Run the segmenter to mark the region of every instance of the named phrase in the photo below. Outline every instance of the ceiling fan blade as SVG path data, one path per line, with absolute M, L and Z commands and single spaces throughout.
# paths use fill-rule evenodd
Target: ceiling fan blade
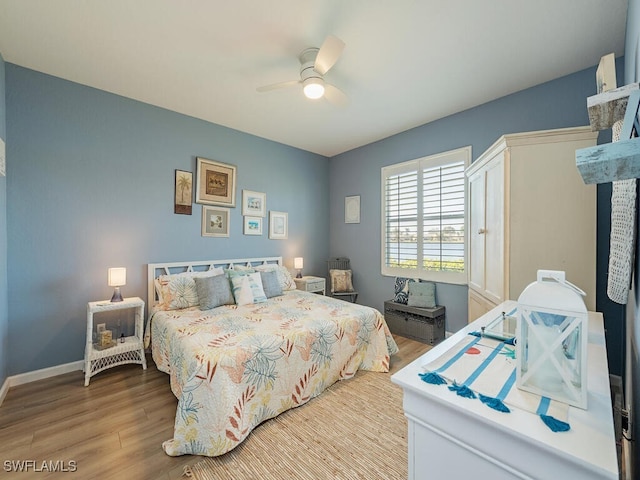
M 303 83 L 299 80 L 291 80 L 293 81 L 281 82 L 277 83 L 263 86 L 257 88 L 256 90 L 259 92 L 265 92 L 277 89 L 291 87 L 289 86 L 293 86 Z
M 325 83 L 325 90 L 324 95 L 327 100 L 331 103 L 337 106 L 344 107 L 348 102 L 348 98 L 346 94 L 338 88 L 333 85 Z
M 317 55 L 314 66 L 314 70 L 318 73 L 322 75 L 326 74 L 333 66 L 335 64 L 345 48 L 345 43 L 333 35 L 329 35 L 320 48 Z

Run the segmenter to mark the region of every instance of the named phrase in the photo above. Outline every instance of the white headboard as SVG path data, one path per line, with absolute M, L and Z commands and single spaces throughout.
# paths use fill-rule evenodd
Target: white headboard
M 155 278 L 161 275 L 174 274 L 188 272 L 206 271 L 218 267 L 233 269 L 234 265 L 251 266 L 255 266 L 265 264 L 273 264 L 282 265 L 282 257 L 262 257 L 258 258 L 253 258 L 222 260 L 192 261 L 148 264 L 148 292 L 147 303 L 149 310 L 156 304 L 158 299 L 156 294 L 154 282 Z

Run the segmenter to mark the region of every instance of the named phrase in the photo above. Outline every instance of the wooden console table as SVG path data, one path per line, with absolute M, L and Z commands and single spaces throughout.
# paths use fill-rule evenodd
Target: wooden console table
M 535 414 L 515 409 L 507 414 L 490 409 L 480 401 L 459 397 L 445 386 L 427 384 L 419 378 L 423 366 L 441 355 L 471 332 L 478 331 L 503 312 L 513 310 L 517 305 L 513 300 L 501 304 L 461 330 L 392 376 L 391 381 L 403 387 L 403 406 L 408 421 L 409 479 L 439 478 L 460 479 L 478 478 L 505 479 L 543 479 L 547 478 L 618 479 L 618 467 L 602 314 L 589 312 L 588 377 L 588 411 L 570 406 L 568 420 L 572 428 L 567 432 L 553 433 Z

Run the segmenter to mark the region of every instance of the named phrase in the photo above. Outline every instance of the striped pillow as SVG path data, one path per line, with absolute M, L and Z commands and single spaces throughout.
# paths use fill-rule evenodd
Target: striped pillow
M 265 302 L 267 298 L 264 292 L 259 271 L 245 275 L 237 275 L 231 276 L 233 294 L 235 298 L 236 305 L 242 305 Z

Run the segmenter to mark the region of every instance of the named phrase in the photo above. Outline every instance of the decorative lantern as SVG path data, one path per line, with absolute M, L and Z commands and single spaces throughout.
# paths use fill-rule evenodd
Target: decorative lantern
M 517 364 L 517 387 L 583 409 L 587 409 L 587 370 L 588 314 L 582 297 L 585 293 L 565 279 L 565 272 L 561 271 L 537 270 L 537 281 L 525 288 L 518 300 L 518 316 L 516 352 Z

